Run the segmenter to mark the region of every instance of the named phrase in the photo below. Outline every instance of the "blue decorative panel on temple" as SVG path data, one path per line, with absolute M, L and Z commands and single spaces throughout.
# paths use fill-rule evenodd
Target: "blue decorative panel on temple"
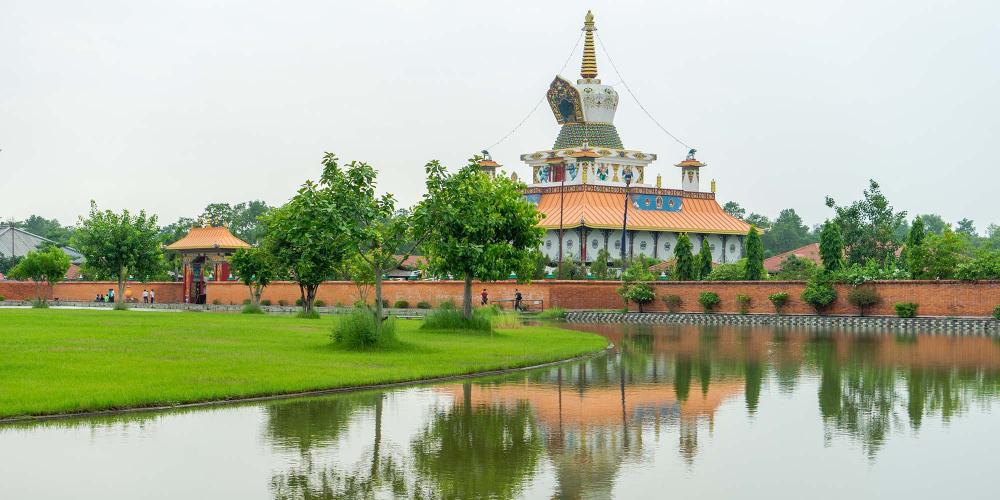
M 532 203 L 537 205 L 540 202 L 541 194 L 525 194 L 524 197 L 526 200 Z
M 633 205 L 640 210 L 679 211 L 682 209 L 682 198 L 677 196 L 645 194 L 632 195 Z

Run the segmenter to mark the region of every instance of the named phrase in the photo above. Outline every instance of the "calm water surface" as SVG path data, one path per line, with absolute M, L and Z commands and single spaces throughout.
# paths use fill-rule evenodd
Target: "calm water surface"
M 0 498 L 394 498 L 793 498 L 997 498 L 996 473 L 1000 452 L 1000 419 L 992 411 L 1000 397 L 1000 343 L 990 338 L 881 335 L 826 331 L 735 327 L 576 325 L 580 329 L 602 333 L 618 346 L 615 352 L 585 361 L 509 376 L 429 386 L 193 410 L 0 426 Z

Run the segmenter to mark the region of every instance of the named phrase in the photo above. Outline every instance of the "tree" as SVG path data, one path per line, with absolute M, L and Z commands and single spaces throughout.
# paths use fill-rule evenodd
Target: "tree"
M 355 254 L 345 259 L 342 263 L 338 273 L 342 279 L 350 281 L 354 284 L 358 298 L 357 303 L 368 305 L 369 301 L 369 295 L 374 287 L 375 279 L 375 274 L 370 264 L 359 254 Z
M 47 219 L 38 215 L 32 215 L 20 223 L 14 223 L 13 225 L 33 234 L 40 236 L 53 241 L 58 245 L 63 246 L 68 245 L 75 229 L 68 227 L 64 227 L 55 219 Z
M 532 254 L 542 241 L 543 230 L 536 226 L 541 218 L 534 204 L 525 199 L 522 194 L 523 185 L 504 176 L 490 177 L 480 170 L 478 157 L 473 157 L 466 167 L 451 175 L 436 161 L 426 164 L 427 192 L 415 211 L 415 227 L 420 231 L 427 231 L 429 235 L 425 246 L 431 266 L 438 272 L 462 277 L 464 281 L 463 316 L 471 319 L 472 311 L 472 279 L 488 281 L 506 278 L 514 271 L 520 280 L 530 275 L 534 265 Z
M 686 233 L 683 233 L 678 236 L 674 250 L 676 279 L 679 281 L 688 281 L 696 279 L 696 271 L 694 265 L 694 259 L 692 253 L 692 245 L 690 240 Z
M 116 308 L 124 308 L 126 280 L 131 279 L 145 281 L 160 272 L 163 267 L 163 258 L 156 215 L 148 216 L 143 209 L 136 216 L 124 209 L 119 215 L 109 210 L 101 211 L 92 200 L 89 216 L 85 219 L 81 216 L 75 236 L 75 246 L 86 259 L 84 267 L 85 272 L 98 278 L 106 277 L 117 281 L 118 290 Z
M 904 249 L 903 260 L 912 278 L 919 279 L 923 277 L 926 266 L 926 249 L 924 245 L 926 236 L 925 229 L 924 216 L 918 216 L 913 222 L 907 237 L 907 242 Z
M 764 248 L 758 232 L 756 226 L 751 226 L 746 242 L 747 261 L 746 270 L 746 279 L 752 281 L 762 280 L 767 275 L 763 265 L 764 255 Z
M 375 297 L 374 311 L 375 339 L 381 338 L 383 305 L 382 288 L 383 277 L 387 272 L 400 266 L 409 256 L 415 246 L 420 244 L 429 233 L 429 225 L 416 229 L 412 226 L 410 214 L 396 210 L 394 197 L 387 193 L 380 196 L 376 193 L 377 172 L 368 163 L 353 161 L 342 170 L 334 153 L 326 153 L 323 159 L 324 170 L 320 183 L 330 192 L 331 202 L 327 207 L 327 217 L 331 224 L 346 236 L 347 246 L 352 257 L 360 258 L 364 266 L 371 271 Z M 404 241 L 412 245 L 401 256 L 395 253 Z
M 187 234 L 191 228 L 197 226 L 197 221 L 191 218 L 181 217 L 175 222 L 160 228 L 160 240 L 162 245 L 167 245 L 179 240 Z M 181 254 L 173 251 L 164 255 L 164 259 L 166 270 L 172 270 L 175 278 L 180 276 L 183 263 Z
M 770 220 L 766 216 L 756 213 L 752 213 L 746 217 L 744 221 L 751 225 L 755 226 L 759 228 L 766 229 L 772 225 Z
M 815 262 L 809 259 L 796 257 L 795 255 L 790 255 L 782 263 L 779 272 L 773 276 L 775 279 L 786 280 L 807 281 L 813 278 L 818 271 L 818 267 Z
M 702 238 L 700 250 L 697 257 L 697 270 L 698 278 L 702 280 L 706 279 L 712 270 L 712 258 L 711 249 L 709 244 L 707 238 Z
M 330 223 L 328 211 L 331 201 L 329 195 L 311 181 L 307 181 L 292 199 L 283 206 L 272 210 L 262 218 L 267 231 L 263 246 L 273 257 L 278 274 L 286 274 L 299 285 L 304 316 L 312 315 L 317 290 L 323 281 L 332 277 L 345 258 L 346 252 L 345 234 L 338 227 Z
M 654 301 L 655 297 L 655 293 L 651 285 L 647 283 L 641 282 L 628 286 L 624 296 L 626 300 L 634 303 L 639 306 L 639 313 L 643 312 L 643 306 Z
M 926 234 L 941 234 L 945 228 L 950 228 L 950 224 L 944 221 L 944 220 L 940 215 L 934 214 L 922 214 L 924 215 L 919 215 L 914 219 L 921 219 Z
M 729 201 L 722 206 L 723 210 L 730 215 L 736 218 L 743 220 L 746 214 L 746 210 L 742 207 L 735 201 Z
M 253 200 L 248 202 L 242 202 L 232 206 L 228 203 L 214 203 L 207 205 L 199 216 L 198 221 L 202 224 L 214 226 L 227 226 L 234 235 L 251 244 L 256 244 L 261 241 L 265 233 L 265 226 L 259 218 L 271 209 L 263 200 Z
M 856 201 L 848 206 L 837 206 L 832 198 L 826 197 L 827 206 L 835 209 L 837 215 L 835 219 L 841 230 L 848 262 L 852 264 L 862 264 L 871 259 L 880 264 L 885 264 L 889 259 L 894 257 L 900 241 L 897 235 L 900 226 L 906 222 L 906 211 L 896 212 L 882 193 L 877 182 L 870 180 L 868 189 L 863 192 L 863 199 Z
M 60 249 L 54 246 L 50 246 L 44 251 L 31 251 L 10 271 L 10 277 L 17 280 L 33 280 L 36 285 L 36 297 L 38 304 L 45 304 L 46 295 L 41 292 L 41 287 L 43 283 L 48 287 L 50 296 L 53 286 L 58 282 L 64 280 L 71 263 L 70 258 Z
M 591 273 L 595 279 L 603 280 L 608 279 L 608 267 L 610 256 L 606 249 L 601 248 L 590 267 Z
M 275 265 L 269 253 L 259 247 L 239 248 L 230 259 L 230 263 L 242 282 L 250 288 L 251 294 L 251 303 L 255 306 L 259 306 L 263 289 L 275 278 Z
M 962 235 L 972 240 L 978 236 L 975 229 L 973 221 L 967 218 L 964 218 L 957 222 L 955 233 L 961 235 Z
M 834 221 L 827 220 L 823 226 L 820 238 L 820 253 L 824 269 L 828 271 L 835 271 L 841 269 L 843 265 L 844 244 L 839 225 Z
M 942 234 L 928 236 L 924 245 L 926 249 L 926 268 L 920 277 L 927 279 L 952 279 L 956 277 L 956 272 L 960 265 L 968 260 L 968 254 L 970 250 L 970 243 L 965 237 L 946 228 Z
M 780 212 L 777 218 L 761 236 L 765 249 L 765 256 L 771 256 L 801 247 L 816 241 L 808 228 L 794 209 L 785 209 Z

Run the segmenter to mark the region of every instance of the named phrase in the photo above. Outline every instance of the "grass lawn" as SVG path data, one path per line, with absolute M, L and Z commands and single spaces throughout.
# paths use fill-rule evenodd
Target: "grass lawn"
M 0 309 L 0 417 L 102 410 L 245 397 L 408 380 L 538 364 L 600 350 L 608 344 L 604 337 L 546 326 L 501 330 L 491 336 L 487 333 L 436 332 L 419 329 L 420 321 L 397 320 L 398 346 L 389 351 L 353 352 L 334 345 L 329 341 L 334 319 L 307 320 L 288 316 L 120 311 Z

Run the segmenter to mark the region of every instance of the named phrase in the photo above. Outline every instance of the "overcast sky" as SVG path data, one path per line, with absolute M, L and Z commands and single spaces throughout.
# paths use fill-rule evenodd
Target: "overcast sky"
M 810 225 L 830 216 L 825 194 L 843 203 L 858 198 L 870 177 L 879 180 L 893 205 L 912 214 L 936 212 L 951 222 L 969 216 L 980 231 L 1000 218 L 996 205 L 1000 188 L 1000 1 L 824 0 L 592 2 L 170 1 L 0 1 L 0 218 L 21 218 L 36 213 L 72 224 L 94 198 L 102 208 L 146 208 L 166 222 L 197 214 L 208 203 L 262 199 L 274 205 L 286 201 L 304 180 L 317 177 L 324 150 L 371 163 L 380 171 L 380 186 L 409 206 L 422 196 L 424 162 L 435 158 L 454 168 L 510 131 L 535 105 L 577 41 L 587 7 L 594 10 L 599 36 L 639 100 L 667 129 L 699 149 L 699 158 L 709 164 L 702 178 L 717 178 L 719 202 L 732 200 L 773 218 L 780 209 L 794 207 Z M 669 187 L 679 187 L 679 172 L 672 165 L 687 152 L 643 115 L 598 47 L 599 77 L 622 95 L 616 123 L 626 147 L 659 154 L 654 166 Z M 518 154 L 550 148 L 559 129 L 545 103 L 508 140 L 490 149 L 495 160 L 527 177 Z M 574 80 L 579 76 L 579 46 L 564 74 Z

